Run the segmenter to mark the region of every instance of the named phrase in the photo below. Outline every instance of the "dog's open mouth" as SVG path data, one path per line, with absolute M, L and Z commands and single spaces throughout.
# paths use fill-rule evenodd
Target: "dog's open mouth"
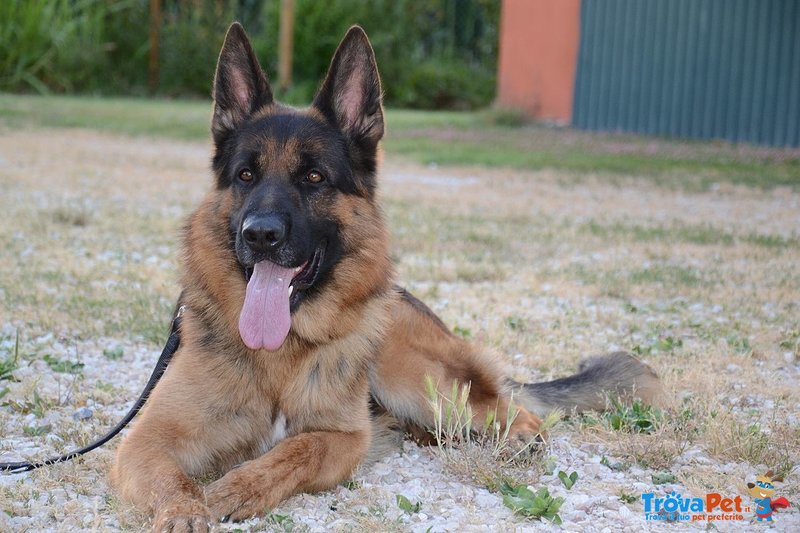
M 239 333 L 245 345 L 252 349 L 265 348 L 272 351 L 277 350 L 284 342 L 291 326 L 291 310 L 300 300 L 304 291 L 312 287 L 318 278 L 327 243 L 322 242 L 316 249 L 313 256 L 299 267 L 285 267 L 266 260 L 259 262 L 245 271 L 247 282 L 245 297 L 239 320 Z

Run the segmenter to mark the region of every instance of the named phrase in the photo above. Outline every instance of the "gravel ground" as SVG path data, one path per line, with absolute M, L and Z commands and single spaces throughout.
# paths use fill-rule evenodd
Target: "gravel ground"
M 590 176 L 579 183 L 551 173 L 423 167 L 387 158 L 383 188 L 397 252 L 399 277 L 461 332 L 502 352 L 516 379 L 547 379 L 568 373 L 583 354 L 636 346 L 666 381 L 669 412 L 697 397 L 707 398 L 713 412 L 727 413 L 731 424 L 682 440 L 670 433 L 649 439 L 573 422 L 557 425 L 538 465 L 514 467 L 515 480 L 565 498 L 559 513 L 565 529 L 573 531 L 705 530 L 708 524 L 645 522 L 641 494 L 701 496 L 714 491 L 752 503 L 744 484 L 774 465 L 758 462 L 779 455 L 791 471 L 777 492 L 794 503 L 764 530 L 800 531 L 800 471 L 800 369 L 798 350 L 800 297 L 797 281 L 800 194 L 789 190 L 758 191 L 726 187 L 691 194 L 632 181 L 625 188 Z M 154 314 L 168 310 L 175 287 L 175 229 L 207 184 L 207 149 L 203 144 L 124 138 L 85 132 L 37 131 L 12 134 L 0 131 L 0 186 L 4 191 L 0 265 L 4 269 L 0 311 L 0 359 L 12 357 L 20 330 L 23 355 L 11 379 L 0 381 L 0 462 L 45 457 L 87 443 L 121 418 L 146 381 L 161 349 L 145 331 L 107 335 L 101 320 L 73 316 L 57 294 L 50 304 L 45 292 L 69 291 L 70 278 L 86 270 L 112 294 L 130 262 L 145 274 L 130 288 L 162 302 Z M 521 531 L 558 528 L 552 524 L 513 515 L 502 499 L 435 450 L 406 442 L 402 451 L 356 473 L 353 485 L 315 495 L 298 495 L 283 503 L 269 518 L 221 526 L 219 530 L 372 531 Z M 0 531 L 142 530 L 148 519 L 112 495 L 105 477 L 117 441 L 79 460 L 26 473 L 0 476 Z M 24 204 L 34 205 L 33 215 L 66 203 L 99 212 L 75 233 L 46 234 L 75 259 L 19 259 L 26 246 L 37 250 L 36 236 L 28 233 Z M 637 237 L 591 233 L 597 224 L 620 232 L 632 224 L 675 229 L 677 212 L 681 224 L 708 227 L 745 242 L 755 232 L 787 246 L 704 244 L 689 236 L 688 242 L 639 242 Z M 716 444 L 711 433 L 756 423 L 766 440 L 745 442 L 763 448 L 755 451 Z M 692 267 L 700 280 L 676 278 L 654 287 L 629 276 L 653 271 L 660 268 Z M 111 244 L 105 222 L 118 215 L 131 229 L 122 242 Z M 728 532 L 756 527 L 751 511 L 740 521 L 717 522 L 709 527 Z M 35 271 L 38 300 L 13 287 L 25 281 L 24 263 Z M 578 472 L 578 483 L 569 491 L 553 473 Z M 397 494 L 421 504 L 418 512 L 407 513 L 397 506 Z M 652 476 L 668 471 L 675 480 L 656 485 Z M 620 282 L 614 267 L 638 268 Z M 104 181 L 128 179 L 121 194 Z M 615 295 L 630 279 L 636 290 Z M 713 275 L 731 280 L 705 286 Z M 667 338 L 682 339 L 673 346 L 657 344 Z M 139 226 L 154 229 L 136 238 Z M 105 256 L 92 245 L 109 249 Z

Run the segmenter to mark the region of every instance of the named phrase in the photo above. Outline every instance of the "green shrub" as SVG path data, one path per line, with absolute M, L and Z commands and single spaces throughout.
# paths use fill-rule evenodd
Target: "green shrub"
M 50 91 L 65 92 L 115 92 L 128 91 L 146 81 L 146 50 L 147 14 L 147 0 L 9 0 L 0 4 L 0 90 L 45 93 Z M 140 79 L 135 78 L 143 65 L 145 69 Z M 145 41 L 136 36 L 143 31 Z
M 493 95 L 493 76 L 489 73 L 474 70 L 467 65 L 456 61 L 431 60 L 412 66 L 397 87 L 388 87 L 387 96 L 396 106 L 428 109 L 471 109 L 484 106 L 490 102 Z
M 418 108 L 471 109 L 489 104 L 494 94 L 499 2 L 488 0 L 326 0 L 296 0 L 295 9 L 293 84 L 281 97 L 291 103 L 308 102 L 326 70 L 336 45 L 350 24 L 361 24 L 371 36 L 381 72 L 388 105 Z M 68 92 L 118 94 L 145 94 L 148 85 L 149 21 L 148 0 L 10 0 L 0 3 L 0 91 Z M 264 67 L 276 85 L 280 0 L 163 0 L 159 53 L 159 90 L 160 94 L 209 96 L 215 62 L 226 28 L 233 19 L 243 21 Z

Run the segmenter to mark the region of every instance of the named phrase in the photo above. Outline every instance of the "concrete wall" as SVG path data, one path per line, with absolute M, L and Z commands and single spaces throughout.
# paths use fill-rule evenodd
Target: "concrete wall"
M 580 36 L 580 12 L 581 0 L 503 0 L 501 11 L 497 99 L 498 106 L 520 109 L 531 117 L 566 124 L 571 123 L 576 65 Z

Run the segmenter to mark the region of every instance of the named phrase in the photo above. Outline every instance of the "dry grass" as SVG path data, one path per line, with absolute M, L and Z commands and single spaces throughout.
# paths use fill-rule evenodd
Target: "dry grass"
M 672 472 L 692 490 L 740 490 L 745 477 L 769 467 L 789 474 L 780 494 L 795 501 L 799 498 L 797 466 L 800 462 L 800 268 L 800 193 L 788 188 L 761 190 L 725 185 L 707 191 L 688 190 L 622 175 L 617 182 L 564 172 L 425 168 L 388 157 L 382 194 L 393 235 L 393 249 L 400 280 L 462 334 L 506 354 L 513 377 L 522 380 L 550 379 L 573 370 L 581 356 L 620 348 L 635 351 L 664 377 L 667 392 L 661 420 L 650 434 L 614 431 L 603 419 L 562 424 L 552 431 L 579 446 L 592 446 L 625 464 Z M 177 288 L 177 241 L 182 220 L 210 184 L 205 144 L 116 137 L 84 131 L 28 130 L 0 133 L 0 361 L 10 358 L 14 332 L 20 331 L 22 367 L 31 366 L 56 345 L 67 350 L 56 357 L 77 362 L 83 355 L 72 349 L 98 337 L 157 350 L 163 340 Z M 103 483 L 80 481 L 87 467 L 66 465 L 33 474 L 32 484 L 0 490 L 0 512 L 25 513 L 26 505 L 66 486 L 79 487 L 98 498 L 94 520 L 103 525 L 110 513 L 123 527 L 140 528 L 142 517 L 114 500 Z M 52 409 L 73 409 L 88 401 L 114 405 L 133 398 L 138 383 L 68 382 L 71 397 L 47 397 Z M 478 484 L 489 486 L 506 467 L 489 443 L 489 454 L 467 451 L 453 465 Z M 1 402 L 32 402 L 37 377 L 26 377 L 21 384 L 0 380 L 0 390 L 10 388 Z M 99 414 L 93 425 L 65 428 L 64 442 L 82 442 L 116 417 Z M 103 467 L 111 453 L 108 449 L 93 458 L 91 470 Z M 367 513 L 362 516 L 362 527 L 385 522 Z M 12 418 L 8 407 L 0 409 L 0 428 Z

